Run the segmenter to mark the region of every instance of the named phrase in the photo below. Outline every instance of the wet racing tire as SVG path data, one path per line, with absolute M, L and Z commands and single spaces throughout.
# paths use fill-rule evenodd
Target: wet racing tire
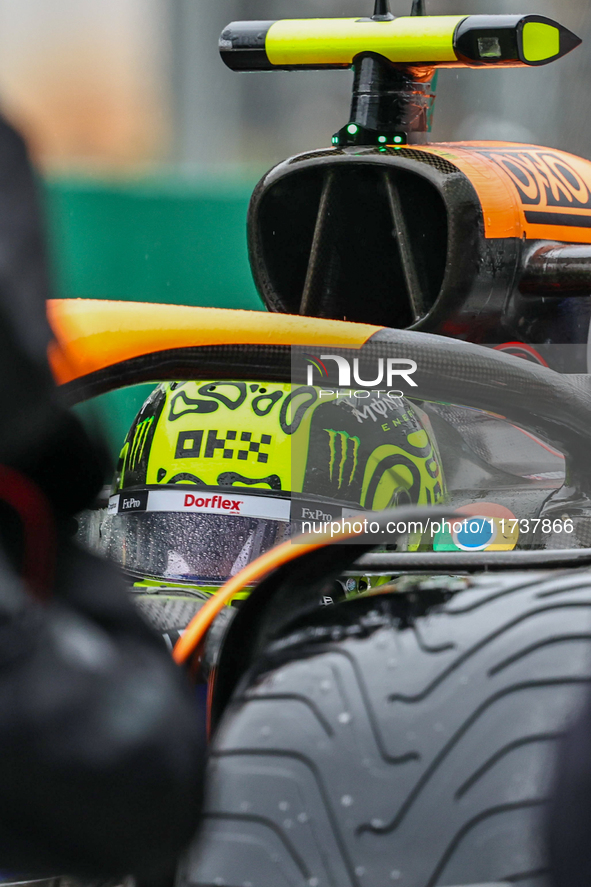
M 212 745 L 208 799 L 203 827 L 179 874 L 181 885 L 240 887 L 426 887 L 507 882 L 532 887 L 547 883 L 543 828 L 556 745 L 591 679 L 591 572 L 574 571 L 557 573 L 520 573 L 474 578 L 454 595 L 421 592 L 363 598 L 320 611 L 312 624 L 292 626 L 242 684 L 225 713 Z

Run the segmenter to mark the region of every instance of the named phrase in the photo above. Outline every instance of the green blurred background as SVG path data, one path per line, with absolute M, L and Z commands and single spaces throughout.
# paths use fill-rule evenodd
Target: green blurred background
M 262 308 L 250 275 L 246 245 L 246 216 L 252 183 L 228 178 L 204 179 L 180 177 L 114 182 L 78 179 L 48 179 L 45 188 L 47 218 L 56 292 L 63 297 L 148 301 L 248 309 Z

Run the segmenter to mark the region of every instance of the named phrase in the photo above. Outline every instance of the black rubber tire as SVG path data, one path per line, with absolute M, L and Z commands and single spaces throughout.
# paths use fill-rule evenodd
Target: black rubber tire
M 520 574 L 474 579 L 471 587 L 413 619 L 400 622 L 400 594 L 362 599 L 332 608 L 330 627 L 327 607 L 314 627 L 295 632 L 272 650 L 263 671 L 251 677 L 229 706 L 213 745 L 204 825 L 180 872 L 180 884 L 237 887 L 347 887 L 351 885 L 414 887 L 512 882 L 533 886 L 546 883 L 542 820 L 552 774 L 553 752 L 590 679 L 591 573 Z

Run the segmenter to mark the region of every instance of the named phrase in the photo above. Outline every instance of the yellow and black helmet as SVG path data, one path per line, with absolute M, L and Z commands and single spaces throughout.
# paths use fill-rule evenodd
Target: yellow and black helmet
M 260 382 L 212 381 L 159 384 L 144 404 L 125 439 L 106 517 L 101 527 L 101 547 L 133 576 L 171 583 L 183 582 L 212 590 L 267 549 L 311 524 L 407 503 L 433 504 L 442 500 L 444 485 L 436 444 L 424 413 L 405 399 L 345 397 L 310 386 Z

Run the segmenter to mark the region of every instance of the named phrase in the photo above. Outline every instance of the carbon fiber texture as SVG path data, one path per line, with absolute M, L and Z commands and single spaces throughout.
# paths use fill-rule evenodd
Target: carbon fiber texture
M 311 160 L 345 155 L 354 156 L 399 157 L 424 163 L 445 174 L 456 174 L 460 171 L 456 166 L 446 159 L 430 151 L 421 151 L 420 149 L 398 148 L 388 147 L 377 147 L 357 148 L 353 151 L 346 151 L 341 148 L 321 149 L 300 154 L 286 161 L 289 165 L 293 165 Z
M 417 388 L 407 392 L 417 399 L 453 403 L 500 414 L 575 457 L 583 469 L 587 464 L 591 430 L 591 386 L 581 376 L 572 380 L 551 370 L 481 346 L 429 334 L 399 330 L 381 330 L 373 336 L 363 353 L 373 357 L 410 358 L 418 363 Z M 111 389 L 139 382 L 172 379 L 251 378 L 291 382 L 291 350 L 288 346 L 258 345 L 235 345 L 172 350 L 146 355 L 86 376 L 65 387 L 71 401 L 76 402 Z M 330 352 L 359 357 L 360 352 L 328 347 Z

